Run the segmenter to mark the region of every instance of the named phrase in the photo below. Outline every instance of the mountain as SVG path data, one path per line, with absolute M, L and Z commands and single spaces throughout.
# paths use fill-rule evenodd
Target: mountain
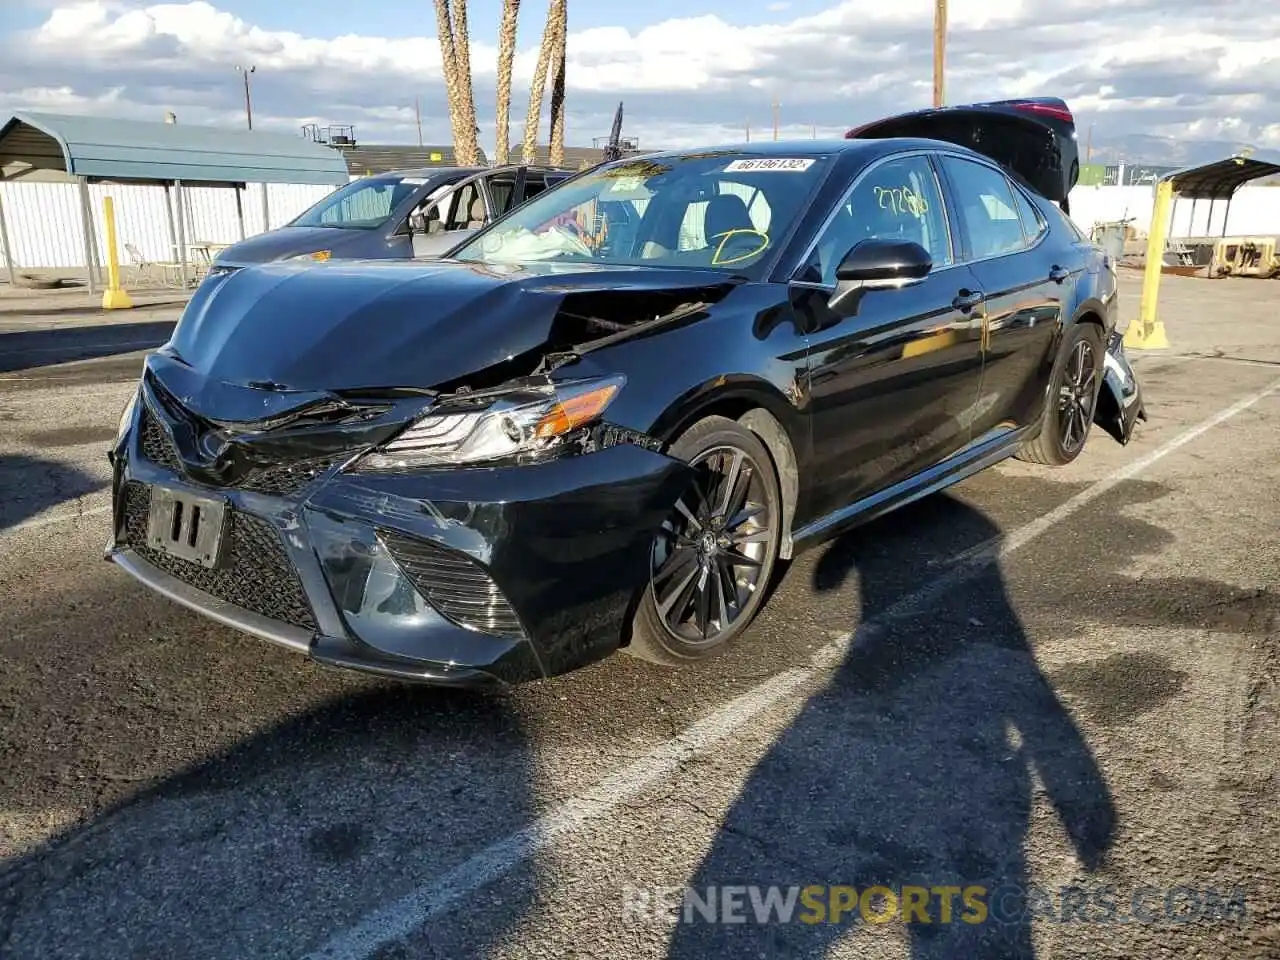
M 1095 132 L 1092 142 L 1091 162 L 1103 164 L 1120 162 L 1158 166 L 1183 167 L 1205 164 L 1250 150 L 1253 158 L 1280 164 L 1280 150 L 1257 149 L 1245 142 L 1207 139 L 1183 140 L 1145 134 L 1127 134 L 1115 136 L 1105 136 Z M 1086 144 L 1081 135 L 1081 161 L 1085 162 Z

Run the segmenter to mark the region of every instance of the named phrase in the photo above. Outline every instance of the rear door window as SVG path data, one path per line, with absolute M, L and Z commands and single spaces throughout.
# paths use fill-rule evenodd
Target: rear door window
M 971 259 L 982 259 L 1004 255 L 1026 248 L 1027 241 L 1016 205 L 1013 187 L 1002 173 L 984 164 L 950 155 L 942 155 L 942 162 L 953 188 L 959 215 L 965 227 Z
M 487 184 L 491 201 L 495 215 L 500 215 L 511 207 L 515 192 L 515 180 L 508 177 L 490 179 Z
M 1013 194 L 1015 203 L 1022 225 L 1024 233 L 1028 240 L 1029 244 L 1034 245 L 1048 228 L 1047 221 L 1036 206 L 1026 195 L 1022 190 L 1014 185 Z
M 548 182 L 540 175 L 531 172 L 527 176 L 524 198 L 526 200 L 533 198 L 548 188 Z

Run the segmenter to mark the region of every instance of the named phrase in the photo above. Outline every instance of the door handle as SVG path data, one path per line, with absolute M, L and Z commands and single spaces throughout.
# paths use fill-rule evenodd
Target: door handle
M 1051 268 L 1049 275 L 1050 280 L 1060 284 L 1066 280 L 1070 275 L 1070 271 L 1066 268 L 1056 265 Z
M 952 302 L 953 308 L 963 313 L 968 313 L 985 301 L 985 297 L 983 293 L 962 289 Z

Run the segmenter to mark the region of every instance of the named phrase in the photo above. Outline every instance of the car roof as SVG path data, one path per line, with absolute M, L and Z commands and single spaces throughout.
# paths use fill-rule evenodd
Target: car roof
M 481 167 L 433 166 L 418 168 L 402 168 L 371 175 L 369 179 L 399 177 L 430 178 L 456 175 L 468 175 L 481 172 L 487 168 Z
M 514 163 L 492 166 L 474 166 L 470 167 L 454 166 L 439 166 L 398 169 L 371 175 L 365 179 L 401 177 L 428 178 L 438 178 L 448 176 L 469 176 L 489 172 L 498 172 L 523 166 L 530 170 L 541 172 L 572 173 L 576 171 L 544 164 L 525 164 Z
M 806 157 L 833 154 L 862 154 L 869 157 L 905 149 L 956 149 L 962 152 L 974 152 L 950 143 L 922 138 L 892 138 L 860 140 L 856 139 L 833 138 L 742 142 L 661 151 L 623 158 L 622 164 L 628 160 L 660 158 L 678 158 L 696 154 L 721 152 L 731 154 L 789 157 Z

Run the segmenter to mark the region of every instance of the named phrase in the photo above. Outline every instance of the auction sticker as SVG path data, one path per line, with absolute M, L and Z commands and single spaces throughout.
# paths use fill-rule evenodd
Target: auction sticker
M 807 170 L 815 161 L 811 158 L 753 158 L 736 160 L 727 165 L 724 172 L 756 172 L 771 171 L 802 172 Z

